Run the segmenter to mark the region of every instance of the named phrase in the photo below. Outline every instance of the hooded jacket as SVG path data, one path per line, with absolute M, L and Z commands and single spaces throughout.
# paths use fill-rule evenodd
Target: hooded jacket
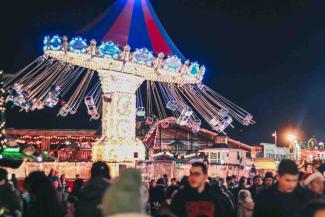
M 304 205 L 311 199 L 310 193 L 304 189 L 300 187 L 296 187 L 294 191 L 290 193 L 283 193 L 278 190 L 278 185 L 273 185 L 269 190 L 264 191 L 257 195 L 254 209 L 253 213 L 253 217 L 300 217 L 301 210 Z
M 166 190 L 164 186 L 162 185 L 158 185 L 153 188 L 149 190 L 150 198 L 150 204 L 153 209 L 155 203 L 159 204 L 160 206 L 166 199 Z
M 102 202 L 102 217 L 148 217 L 145 213 L 145 209 L 148 198 L 148 192 L 146 188 L 141 181 L 141 175 L 140 171 L 136 169 L 127 169 L 116 179 L 105 193 Z
M 238 194 L 238 212 L 237 210 L 238 215 L 236 216 L 241 217 L 252 217 L 253 212 L 254 202 L 251 195 L 250 191 L 246 190 L 241 190 Z
M 225 201 L 214 192 L 213 192 L 208 184 L 206 184 L 204 191 L 200 193 L 195 190 L 189 186 L 186 186 L 176 194 L 173 200 L 172 199 L 171 209 L 176 216 L 181 217 L 195 217 L 199 216 L 216 217 L 228 217 L 225 207 L 229 207 L 228 206 Z
M 110 184 L 108 180 L 104 178 L 100 177 L 95 177 L 97 178 L 91 178 L 81 191 L 80 194 L 79 200 L 76 205 L 75 216 L 76 217 L 101 217 L 101 212 L 100 205 L 103 195 Z
M 224 216 L 229 217 L 234 217 L 236 216 L 235 205 L 233 202 L 232 198 L 220 187 L 218 186 L 210 186 L 210 188 L 211 192 L 215 194 L 216 198 L 217 196 L 222 206 L 222 208 L 224 211 Z

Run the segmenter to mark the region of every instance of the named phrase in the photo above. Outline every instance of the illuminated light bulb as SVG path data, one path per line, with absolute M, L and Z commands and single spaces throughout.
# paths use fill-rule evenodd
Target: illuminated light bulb
M 291 142 L 293 142 L 297 140 L 297 137 L 295 135 L 291 134 L 290 133 L 287 137 L 287 139 Z

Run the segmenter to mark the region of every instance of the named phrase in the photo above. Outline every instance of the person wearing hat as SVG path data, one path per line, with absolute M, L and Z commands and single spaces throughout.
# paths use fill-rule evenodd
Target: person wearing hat
M 144 184 L 142 184 L 140 171 L 136 169 L 126 169 L 113 183 L 106 191 L 103 197 L 101 208 L 103 217 L 149 217 L 146 213 L 146 206 L 148 201 L 149 195 L 148 191 Z
M 311 191 L 314 195 L 316 197 L 322 196 L 323 192 L 324 184 L 324 179 L 323 175 L 319 172 L 318 171 L 307 175 L 305 179 L 304 180 L 304 186 Z

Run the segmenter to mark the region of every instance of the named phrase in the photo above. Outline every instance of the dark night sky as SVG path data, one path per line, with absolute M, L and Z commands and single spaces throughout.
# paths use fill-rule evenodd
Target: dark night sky
M 235 129 L 229 131 L 230 135 L 245 142 L 256 143 L 263 141 L 272 141 L 271 133 L 275 130 L 284 133 L 287 128 L 301 128 L 307 136 L 315 135 L 323 139 L 325 138 L 325 84 L 325 1 L 293 0 L 151 0 L 156 11 L 166 29 L 175 43 L 185 56 L 206 65 L 208 70 L 205 79 L 205 83 L 227 98 L 251 112 L 255 117 L 257 124 L 247 128 L 237 124 Z M 34 0 L 24 1 L 11 0 L 7 1 L 5 9 L 0 16 L 2 30 L 0 44 L 1 51 L 0 66 L 7 72 L 15 72 L 37 57 L 42 54 L 42 39 L 44 35 L 56 33 L 74 36 L 76 32 L 108 7 L 112 1 L 106 0 L 54 0 L 38 1 Z M 66 118 L 56 118 L 56 110 L 46 110 L 27 114 L 9 110 L 7 114 L 7 127 L 24 128 L 95 128 L 99 127 L 99 122 L 88 122 L 89 118 L 84 110 L 78 115 Z

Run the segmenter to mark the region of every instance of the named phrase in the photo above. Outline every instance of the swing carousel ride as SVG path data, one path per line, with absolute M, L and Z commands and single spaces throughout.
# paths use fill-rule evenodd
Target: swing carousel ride
M 85 31 L 79 34 L 96 38 L 89 41 L 80 36 L 69 39 L 65 36 L 54 35 L 45 37 L 43 45 L 44 54 L 16 73 L 13 78 L 6 82 L 6 101 L 11 103 L 22 111 L 30 112 L 48 107 L 60 107 L 57 115 L 63 117 L 75 114 L 83 103 L 86 107 L 91 120 L 102 120 L 102 137 L 93 145 L 92 160 L 99 160 L 119 162 L 126 161 L 145 160 L 145 145 L 135 136 L 135 129 L 136 119 L 141 119 L 148 125 L 153 125 L 155 121 L 161 120 L 174 116 L 178 125 L 188 126 L 194 133 L 199 130 L 203 121 L 218 133 L 225 133 L 225 129 L 233 126 L 234 119 L 245 126 L 253 124 L 253 116 L 238 106 L 226 99 L 210 88 L 202 83 L 206 68 L 202 65 L 185 59 L 168 36 L 148 0 L 118 0 L 106 11 Z

